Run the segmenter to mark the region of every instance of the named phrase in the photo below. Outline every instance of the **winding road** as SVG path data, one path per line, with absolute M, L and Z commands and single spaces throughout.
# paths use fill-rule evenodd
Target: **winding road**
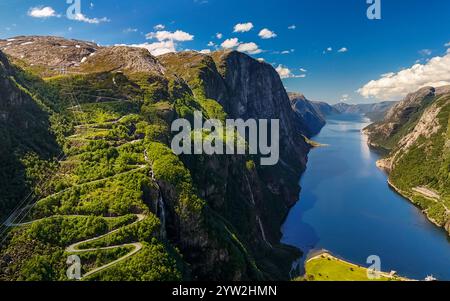
M 134 247 L 133 251 L 130 252 L 118 259 L 100 267 L 94 269 L 88 272 L 81 277 L 84 278 L 106 269 L 118 263 L 123 261 L 139 252 L 143 247 L 143 246 L 140 242 L 124 244 L 112 246 L 95 248 L 83 249 L 79 249 L 78 247 L 86 243 L 93 242 L 99 240 L 116 232 L 122 228 L 119 228 L 112 231 L 102 235 L 89 239 L 79 242 L 73 244 L 67 247 L 65 250 L 68 253 L 79 253 L 96 251 L 113 249 L 123 247 Z M 130 226 L 140 222 L 145 219 L 145 215 L 136 214 L 137 220 L 126 226 Z
M 94 269 L 82 275 L 80 280 L 111 267 L 125 260 L 139 252 L 143 247 L 142 243 L 137 242 L 104 247 L 84 249 L 79 249 L 80 246 L 86 243 L 93 242 L 118 232 L 121 228 L 119 228 L 104 234 L 92 238 L 75 243 L 65 248 L 65 252 L 70 253 L 81 253 L 113 249 L 123 247 L 133 247 L 133 250 L 120 258 L 109 263 Z M 26 226 L 45 219 L 49 217 L 22 223 L 15 223 L 15 219 L 23 212 L 31 209 L 34 205 L 28 205 L 9 217 L 4 223 L 4 226 L 11 228 L 16 227 Z M 138 168 L 119 174 L 113 176 L 108 178 L 97 180 L 79 185 L 75 185 L 65 190 L 56 193 L 52 196 L 58 195 L 68 190 L 78 186 L 91 184 L 104 181 L 125 174 L 137 171 L 146 168 L 146 165 L 140 165 Z M 142 221 L 146 218 L 146 215 L 140 214 L 136 214 L 137 219 L 132 223 L 125 226 L 129 226 L 136 224 Z M 82 215 L 64 215 L 64 217 L 85 217 Z M 151 174 L 152 179 L 155 180 L 152 171 Z M 103 217 L 107 219 L 112 217 Z M 146 152 L 145 155 L 147 157 Z

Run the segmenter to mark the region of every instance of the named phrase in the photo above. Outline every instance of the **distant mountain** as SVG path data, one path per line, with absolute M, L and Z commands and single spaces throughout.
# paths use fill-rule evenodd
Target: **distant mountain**
M 336 114 L 340 114 L 340 112 L 335 108 L 331 105 L 325 102 L 315 101 L 311 101 L 312 105 L 316 108 L 317 111 L 321 113 L 321 115 L 325 117 L 330 116 Z
M 369 145 L 375 148 L 383 150 L 389 154 L 376 164 L 388 172 L 390 184 L 400 193 L 422 208 L 432 222 L 443 227 L 450 233 L 450 105 L 450 86 L 436 88 L 426 87 L 408 95 L 400 102 L 388 110 L 384 119 L 369 126 L 364 131 L 368 136 Z
M 396 102 L 388 101 L 383 102 L 366 104 L 355 104 L 339 103 L 332 106 L 341 113 L 348 114 L 360 114 L 364 115 L 369 118 L 373 121 L 375 121 L 383 119 L 384 115 L 392 106 L 396 104 Z
M 317 102 L 308 100 L 303 94 L 292 92 L 288 93 L 292 108 L 296 113 L 305 123 L 305 125 L 308 129 L 309 136 L 313 136 L 320 132 L 322 128 L 326 123 L 326 116 L 333 114 L 340 114 L 337 110 L 330 105 L 324 102 Z

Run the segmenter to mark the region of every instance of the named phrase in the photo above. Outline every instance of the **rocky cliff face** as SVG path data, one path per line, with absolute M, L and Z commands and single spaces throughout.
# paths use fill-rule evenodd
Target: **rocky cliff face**
M 277 73 L 269 64 L 255 60 L 245 54 L 234 51 L 220 51 L 212 54 L 211 56 L 192 52 L 163 55 L 159 59 L 165 67 L 183 78 L 194 92 L 200 89 L 206 98 L 215 100 L 219 103 L 230 118 L 241 118 L 245 120 L 250 118 L 259 119 L 279 119 L 282 156 L 298 158 L 303 166 L 306 161 L 307 145 L 298 135 L 308 131 L 304 120 L 296 116 L 289 105 L 289 98 Z
M 219 103 L 229 118 L 256 119 L 280 119 L 280 141 L 281 161 L 277 166 L 247 170 L 245 158 L 221 157 L 207 157 L 200 161 L 187 158 L 185 162 L 191 171 L 203 196 L 216 211 L 224 214 L 245 238 L 254 253 L 272 271 L 276 270 L 271 263 L 262 257 L 261 250 L 266 250 L 279 259 L 289 253 L 285 246 L 277 245 L 281 236 L 279 228 L 288 210 L 298 199 L 299 186 L 295 183 L 305 166 L 308 147 L 301 135 L 307 135 L 306 121 L 295 115 L 289 105 L 289 100 L 277 73 L 271 66 L 255 60 L 244 54 L 236 52 L 216 52 L 212 56 L 191 52 L 169 54 L 158 58 L 167 71 L 167 74 L 172 73 L 183 80 L 197 99 L 205 99 Z M 241 208 L 240 213 L 236 213 L 237 208 Z
M 235 52 L 219 52 L 214 57 L 219 68 L 223 75 L 225 85 L 230 89 L 229 97 L 223 105 L 232 117 L 246 119 L 250 118 L 263 119 L 279 119 L 281 132 L 281 144 L 279 148 L 286 151 L 286 157 L 292 157 L 297 158 L 304 163 L 304 159 L 307 148 L 305 143 L 297 138 L 301 131 L 306 129 L 304 126 L 304 120 L 296 118 L 289 104 L 289 99 L 282 83 L 278 75 L 273 68 L 269 64 L 255 60 L 244 54 Z
M 450 164 L 450 134 L 449 130 L 450 114 L 450 86 L 436 88 L 426 87 L 414 93 L 409 94 L 405 99 L 394 106 L 388 111 L 384 120 L 367 127 L 364 131 L 368 135 L 370 146 L 385 150 L 388 155 L 377 163 L 379 167 L 389 172 L 391 185 L 423 209 L 429 218 L 438 225 L 448 228 L 450 217 L 450 189 L 450 180 L 448 171 Z
M 16 80 L 16 71 L 4 54 L 0 50 L 0 162 L 0 189 L 2 192 L 0 196 L 0 217 L 4 217 L 4 214 L 25 194 L 28 189 L 25 183 L 24 171 L 20 160 L 26 153 L 33 152 L 43 157 L 48 157 L 52 155 L 57 147 L 54 136 L 51 133 L 48 113 L 26 92 Z
M 308 129 L 307 136 L 310 137 L 315 135 L 320 132 L 320 131 L 326 123 L 325 117 L 333 111 L 332 107 L 324 103 L 314 102 L 309 101 L 303 94 L 295 93 L 288 93 L 292 108 L 295 112 L 305 123 L 305 125 Z

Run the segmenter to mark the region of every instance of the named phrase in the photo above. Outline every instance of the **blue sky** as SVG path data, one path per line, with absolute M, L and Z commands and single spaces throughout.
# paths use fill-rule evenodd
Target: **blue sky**
M 226 0 L 81 0 L 81 17 L 73 21 L 66 17 L 67 4 L 65 0 L 1 0 L 0 5 L 0 38 L 7 38 L 18 35 L 52 35 L 94 41 L 102 45 L 127 44 L 145 45 L 151 49 L 163 45 L 176 50 L 190 49 L 199 50 L 221 48 L 225 40 L 230 39 L 225 45 L 235 44 L 236 48 L 249 51 L 251 55 L 274 65 L 285 77 L 284 82 L 287 90 L 302 92 L 310 99 L 336 103 L 343 99 L 349 102 L 365 102 L 399 98 L 409 91 L 429 83 L 450 84 L 450 54 L 446 52 L 450 45 L 450 0 L 381 0 L 381 20 L 369 20 L 366 15 L 368 5 L 365 0 L 299 0 L 295 1 L 271 0 L 266 1 Z M 233 32 L 236 24 L 242 24 L 240 32 Z M 268 29 L 263 38 L 259 34 L 262 29 Z M 206 46 L 212 41 L 215 46 Z M 223 33 L 219 39 L 216 33 Z M 159 24 L 165 26 L 154 29 Z

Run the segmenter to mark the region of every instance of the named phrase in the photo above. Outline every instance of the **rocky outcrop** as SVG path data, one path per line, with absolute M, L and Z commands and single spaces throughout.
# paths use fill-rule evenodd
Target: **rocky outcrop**
M 41 75 L 47 76 L 60 73 L 62 69 L 67 69 L 79 67 L 83 60 L 86 60 L 89 56 L 97 51 L 101 47 L 94 43 L 48 36 L 19 36 L 4 40 L 0 40 L 0 50 L 9 55 L 17 62 L 26 66 L 30 69 Z
M 304 123 L 308 130 L 306 134 L 307 137 L 311 137 L 315 135 L 320 132 L 320 131 L 326 123 L 325 118 L 333 111 L 332 107 L 328 108 L 325 103 L 315 103 L 308 100 L 303 94 L 297 93 L 288 93 L 292 108 Z
M 389 143 L 391 137 L 395 136 L 404 125 L 414 123 L 420 117 L 419 112 L 429 104 L 435 96 L 437 96 L 435 87 L 424 87 L 416 92 L 408 94 L 403 101 L 396 104 L 387 111 L 383 120 L 375 123 L 366 128 L 367 132 L 370 133 L 369 138 L 369 144 L 374 147 L 380 147 L 389 149 L 393 147 L 393 143 Z
M 93 53 L 83 60 L 79 66 L 81 71 L 86 72 L 111 72 L 115 71 L 132 72 L 153 72 L 160 75 L 164 74 L 164 69 L 154 56 L 152 56 L 146 49 L 121 46 L 117 46 L 113 47 L 100 48 L 97 52 Z

